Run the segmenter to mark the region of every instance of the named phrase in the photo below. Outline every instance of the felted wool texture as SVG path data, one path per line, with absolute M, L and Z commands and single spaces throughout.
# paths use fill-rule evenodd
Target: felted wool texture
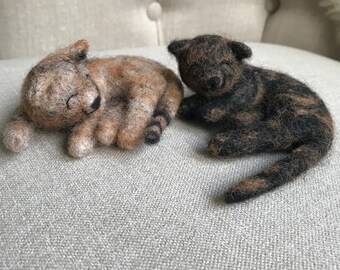
M 264 168 L 283 156 L 276 154 L 265 154 L 228 160 L 216 160 L 205 153 L 210 130 L 175 119 L 157 146 L 144 146 L 133 152 L 103 147 L 81 160 L 72 158 L 65 154 L 65 133 L 37 132 L 29 149 L 18 154 L 11 153 L 0 147 L 0 269 L 56 268 L 61 269 L 87 268 L 94 269 L 223 269 L 249 270 L 256 269 L 339 269 L 340 243 L 339 219 L 340 191 L 339 179 L 340 171 L 340 140 L 337 132 L 332 148 L 323 161 L 294 181 L 261 197 L 235 205 L 221 204 L 214 199 L 224 192 L 226 187 Z M 332 114 L 337 130 L 340 123 L 340 63 L 327 58 L 299 50 L 274 45 L 250 43 L 253 53 L 252 64 L 285 72 L 306 83 L 317 92 L 326 103 Z M 20 84 L 28 71 L 39 59 L 20 59 L 9 61 L 0 61 L 0 126 L 1 130 L 20 100 Z M 165 48 L 150 47 L 139 49 L 104 52 L 95 55 L 101 57 L 124 54 L 144 56 L 159 61 L 173 70 L 177 70 L 175 59 L 168 54 Z M 186 88 L 186 95 L 192 95 Z
M 286 74 L 248 64 L 246 60 L 252 56 L 252 51 L 246 44 L 217 35 L 201 35 L 191 39 L 176 40 L 170 43 L 168 49 L 177 59 L 180 74 L 183 81 L 195 94 L 183 100 L 179 115 L 188 120 L 197 120 L 210 129 L 212 125 L 218 129 L 209 141 L 208 148 L 213 156 L 233 158 L 263 152 L 286 152 L 287 156 L 259 173 L 248 177 L 237 184 L 230 187 L 225 194 L 225 202 L 230 203 L 242 201 L 257 196 L 284 184 L 290 181 L 317 163 L 324 157 L 330 148 L 334 137 L 334 128 L 331 116 L 327 108 L 318 95 L 305 84 Z
M 17 110 L 8 122 L 3 133 L 3 144 L 13 152 L 19 152 L 26 148 L 32 139 L 34 127 L 53 130 L 68 129 L 69 133 L 68 142 L 68 153 L 74 157 L 82 157 L 91 152 L 97 143 L 109 146 L 114 144 L 123 149 L 133 149 L 139 146 L 144 140 L 148 143 L 153 144 L 158 142 L 162 132 L 175 116 L 183 95 L 183 89 L 180 79 L 170 70 L 156 61 L 136 56 L 122 56 L 88 59 L 87 54 L 89 46 L 87 40 L 80 40 L 75 43 L 49 54 L 36 64 L 28 73 L 22 85 L 22 97 Z

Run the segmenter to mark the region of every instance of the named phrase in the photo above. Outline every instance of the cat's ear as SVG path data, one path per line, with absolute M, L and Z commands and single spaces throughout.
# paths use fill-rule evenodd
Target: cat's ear
M 192 40 L 187 39 L 184 39 L 180 40 L 175 40 L 171 42 L 168 46 L 168 51 L 177 57 L 178 56 L 183 52 L 190 47 L 190 41 Z
M 252 52 L 250 48 L 245 44 L 241 42 L 235 41 L 230 41 L 228 44 L 229 48 L 231 49 L 237 60 L 241 61 L 243 59 L 248 58 L 252 56 Z
M 19 152 L 27 148 L 29 144 L 33 137 L 34 129 L 34 124 L 28 120 L 26 116 L 22 112 L 21 108 L 19 108 L 12 118 L 7 124 L 3 133 L 3 142 L 6 148 L 14 152 Z
M 58 49 L 54 52 L 46 56 L 41 62 L 43 62 L 50 61 L 48 62 L 58 61 L 62 59 L 65 60 L 70 60 L 78 62 L 79 61 L 86 59 L 89 46 L 88 41 L 84 39 L 82 39 L 66 47 Z
M 84 39 L 80 40 L 78 40 L 78 41 L 71 45 L 66 48 L 65 52 L 70 59 L 78 61 L 85 59 L 86 59 L 89 47 L 88 41 Z

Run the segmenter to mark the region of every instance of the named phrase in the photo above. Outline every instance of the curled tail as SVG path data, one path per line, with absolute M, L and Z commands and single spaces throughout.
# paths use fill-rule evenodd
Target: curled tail
M 163 131 L 170 123 L 174 118 L 178 110 L 180 104 L 183 98 L 183 87 L 181 82 L 177 75 L 173 71 L 166 69 L 163 74 L 167 81 L 167 87 L 157 106 L 156 110 L 154 111 L 153 116 L 146 130 L 145 142 L 151 144 L 157 143 L 160 139 L 160 137 Z
M 282 185 L 290 181 L 297 176 L 304 172 L 319 161 L 328 151 L 332 143 L 333 135 L 328 133 L 327 136 L 321 136 L 316 139 L 305 143 L 295 148 L 288 156 L 283 159 L 278 161 L 268 168 L 256 175 L 248 178 L 229 188 L 225 194 L 224 198 L 226 203 L 230 203 L 239 202 L 259 195 Z

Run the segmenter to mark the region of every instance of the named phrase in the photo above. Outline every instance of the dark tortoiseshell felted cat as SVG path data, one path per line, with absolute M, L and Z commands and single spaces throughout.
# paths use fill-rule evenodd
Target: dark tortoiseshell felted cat
M 221 156 L 234 157 L 255 153 L 277 151 L 289 152 L 287 156 L 258 174 L 247 178 L 228 189 L 225 195 L 225 202 L 230 203 L 242 201 L 261 194 L 282 185 L 291 180 L 318 162 L 327 152 L 330 148 L 334 135 L 333 121 L 323 101 L 311 89 L 301 82 L 285 74 L 249 65 L 243 61 L 252 55 L 251 49 L 243 43 L 235 41 L 217 35 L 204 35 L 191 39 L 173 41 L 167 49 L 177 58 L 180 74 L 183 82 L 197 94 L 184 99 L 179 112 L 180 116 L 190 119 L 196 119 L 210 124 L 221 125 L 222 130 L 209 141 L 209 149 L 214 156 Z

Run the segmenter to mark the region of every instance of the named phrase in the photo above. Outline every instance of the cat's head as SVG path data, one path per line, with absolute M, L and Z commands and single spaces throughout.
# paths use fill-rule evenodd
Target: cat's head
M 221 36 L 215 35 L 201 35 L 191 39 L 185 39 L 172 41 L 167 49 L 176 57 L 178 64 L 181 77 L 184 83 L 195 92 L 207 98 L 215 97 L 228 92 L 239 78 L 241 75 L 241 67 L 242 61 L 252 55 L 251 49 L 243 43 L 231 40 Z
M 29 120 L 44 128 L 54 128 L 58 129 L 73 125 L 82 120 L 99 108 L 101 101 L 99 91 L 84 64 L 86 60 L 86 55 L 89 47 L 86 40 L 80 40 L 75 43 L 52 53 L 47 56 L 32 68 L 25 79 L 22 89 L 22 110 L 28 116 Z

